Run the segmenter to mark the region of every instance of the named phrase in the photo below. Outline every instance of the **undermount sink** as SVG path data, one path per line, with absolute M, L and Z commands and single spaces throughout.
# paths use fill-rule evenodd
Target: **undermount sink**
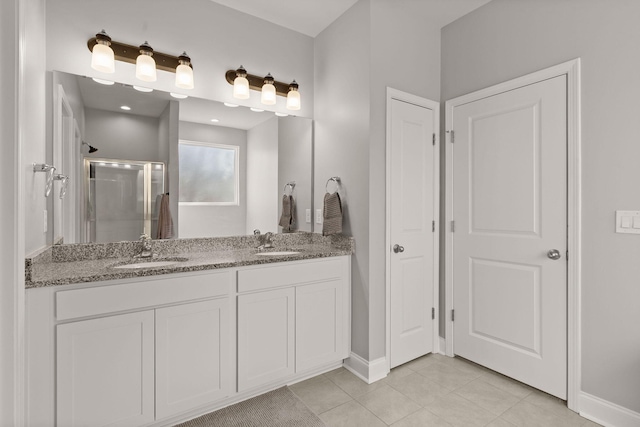
M 111 268 L 120 269 L 135 269 L 150 268 L 163 267 L 172 265 L 180 263 L 188 260 L 188 258 L 169 258 L 164 260 L 152 261 L 141 261 L 114 266 Z
M 272 252 L 263 252 L 257 253 L 257 255 L 262 256 L 275 256 L 292 255 L 300 253 L 301 252 L 295 251 L 276 251 Z

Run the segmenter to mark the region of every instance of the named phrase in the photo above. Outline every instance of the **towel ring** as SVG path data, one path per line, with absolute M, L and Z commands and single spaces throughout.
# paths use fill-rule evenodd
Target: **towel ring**
M 328 186 L 331 181 L 335 182 L 336 184 L 336 188 L 333 192 L 337 192 L 338 188 L 339 188 L 341 180 L 339 176 L 333 176 L 335 177 L 330 177 L 327 181 L 325 187 L 326 192 L 329 193 Z
M 296 184 L 295 181 L 292 181 L 285 184 L 283 190 L 284 194 L 287 195 L 287 187 L 290 187 L 291 191 L 288 195 L 292 195 Z

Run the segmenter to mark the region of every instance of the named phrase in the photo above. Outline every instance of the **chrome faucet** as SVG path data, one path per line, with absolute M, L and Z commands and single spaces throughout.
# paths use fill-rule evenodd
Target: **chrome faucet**
M 136 257 L 143 258 L 149 258 L 153 257 L 151 241 L 151 239 L 149 235 L 145 233 L 143 233 L 140 237 L 141 247 L 141 251 L 139 255 Z
M 272 232 L 268 232 L 263 235 L 258 236 L 260 244 L 257 249 L 260 251 L 274 247 L 272 241 L 273 234 Z

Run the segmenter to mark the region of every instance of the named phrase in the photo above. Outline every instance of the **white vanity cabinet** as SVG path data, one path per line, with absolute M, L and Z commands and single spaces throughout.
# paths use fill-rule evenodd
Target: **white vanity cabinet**
M 238 392 L 253 388 L 347 358 L 350 351 L 350 266 L 348 257 L 331 258 L 254 267 L 238 271 Z

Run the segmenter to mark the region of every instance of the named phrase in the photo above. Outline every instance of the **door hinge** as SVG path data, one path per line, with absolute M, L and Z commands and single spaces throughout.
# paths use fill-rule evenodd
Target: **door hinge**
M 455 137 L 454 130 L 451 130 L 450 133 L 450 142 L 453 143 L 455 142 Z
M 435 309 L 436 308 L 432 307 L 432 314 L 431 312 L 432 316 L 432 320 L 435 319 Z
M 569 252 L 567 249 L 566 254 L 566 259 L 568 262 L 569 258 Z
M 435 221 L 432 221 L 432 232 L 435 232 Z
M 451 311 L 451 320 L 452 322 L 455 321 L 455 311 L 453 308 Z
M 434 132 L 432 135 L 432 145 L 435 145 L 436 141 L 436 135 Z
M 455 232 L 455 222 L 453 219 L 451 222 L 451 232 Z

